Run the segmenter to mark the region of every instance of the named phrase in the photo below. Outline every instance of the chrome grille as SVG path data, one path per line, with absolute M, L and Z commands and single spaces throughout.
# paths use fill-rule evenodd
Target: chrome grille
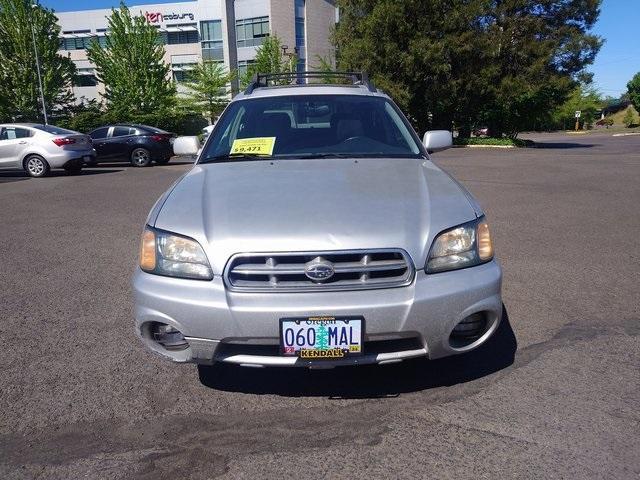
M 313 252 L 271 253 L 246 253 L 234 255 L 227 264 L 224 275 L 225 282 L 228 288 L 235 291 L 246 291 L 261 292 L 353 290 L 397 287 L 407 285 L 413 280 L 414 272 L 413 265 L 407 253 L 400 249 L 377 249 L 371 250 Z M 305 268 L 314 264 L 330 265 L 334 273 L 329 279 L 313 280 L 306 275 Z

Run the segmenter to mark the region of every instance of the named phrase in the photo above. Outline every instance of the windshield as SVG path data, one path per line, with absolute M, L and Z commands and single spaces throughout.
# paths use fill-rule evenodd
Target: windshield
M 423 156 L 411 128 L 398 110 L 389 100 L 382 97 L 347 95 L 296 95 L 249 99 L 238 101 L 231 104 L 218 122 L 201 158 L 200 163 L 225 160 L 234 155 L 240 156 L 253 155 L 285 158 L 289 157 L 304 158 L 333 157 L 412 157 L 419 158 Z

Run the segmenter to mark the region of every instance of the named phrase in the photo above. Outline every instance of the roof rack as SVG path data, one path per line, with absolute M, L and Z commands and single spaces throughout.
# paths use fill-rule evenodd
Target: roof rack
M 306 80 L 314 78 L 324 79 L 327 78 L 350 79 L 352 85 L 362 85 L 367 87 L 369 91 L 373 92 L 377 91 L 375 87 L 370 81 L 366 72 L 332 71 L 304 71 L 300 72 L 274 73 L 259 73 L 255 75 L 250 83 L 247 87 L 244 93 L 249 95 L 257 88 L 270 86 L 269 82 L 284 81 L 288 81 L 289 84 L 294 85 L 299 80 L 304 79 Z

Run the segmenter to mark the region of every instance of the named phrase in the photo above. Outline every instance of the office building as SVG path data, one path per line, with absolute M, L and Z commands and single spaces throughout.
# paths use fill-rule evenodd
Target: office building
M 198 0 L 184 2 L 160 4 L 144 4 L 129 7 L 133 15 L 144 15 L 148 22 L 157 28 L 165 50 L 165 62 L 170 65 L 172 78 L 179 84 L 185 79 L 186 72 L 195 64 L 202 61 L 220 62 L 229 68 L 237 68 L 241 75 L 255 58 L 256 50 L 267 36 L 275 34 L 280 38 L 287 54 L 297 54 L 299 70 L 312 69 L 318 65 L 317 58 L 321 57 L 333 62 L 334 52 L 329 37 L 338 17 L 334 0 Z M 69 55 L 76 65 L 79 73 L 74 89 L 76 98 L 97 99 L 103 88 L 96 79 L 94 67 L 87 58 L 86 48 L 93 39 L 104 45 L 111 9 L 99 9 L 57 13 L 61 29 L 60 54 Z

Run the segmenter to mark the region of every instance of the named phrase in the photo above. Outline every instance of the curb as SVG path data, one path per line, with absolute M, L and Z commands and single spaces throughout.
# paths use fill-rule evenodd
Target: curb
M 513 145 L 453 145 L 453 148 L 489 148 L 506 149 L 519 148 Z

